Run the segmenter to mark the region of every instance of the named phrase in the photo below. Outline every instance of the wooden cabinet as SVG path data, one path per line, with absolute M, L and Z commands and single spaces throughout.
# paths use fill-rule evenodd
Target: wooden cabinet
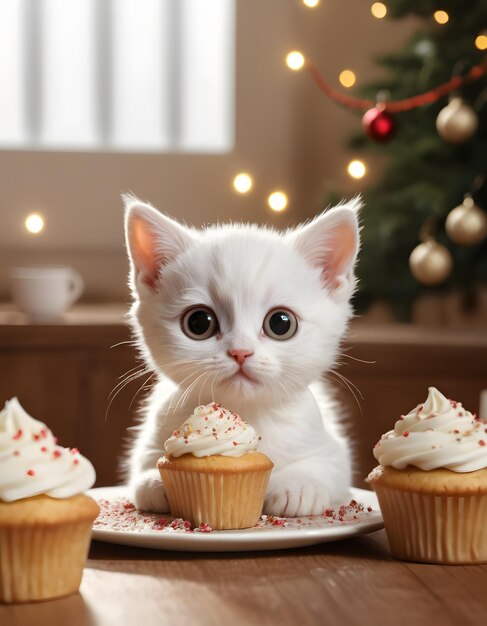
M 129 330 L 123 320 L 123 309 L 116 308 L 78 307 L 74 312 L 67 315 L 63 324 L 37 326 L 27 324 L 22 316 L 0 310 L 0 404 L 15 395 L 31 415 L 48 424 L 64 446 L 77 447 L 94 462 L 97 472 L 97 485 L 115 484 L 121 480 L 120 469 L 128 427 L 134 424 L 137 405 L 131 401 L 144 379 L 134 382 L 121 389 L 110 404 L 110 395 L 127 373 L 140 364 L 131 342 Z
M 0 405 L 15 394 L 29 413 L 48 424 L 58 436 L 61 444 L 77 447 L 93 461 L 97 471 L 97 485 L 115 484 L 121 480 L 121 462 L 131 426 L 136 425 L 138 408 L 146 390 L 141 389 L 149 374 L 144 375 L 123 387 L 110 403 L 109 396 L 126 374 L 143 369 L 124 319 L 125 307 L 103 306 L 79 306 L 66 316 L 64 323 L 47 326 L 29 325 L 21 315 L 0 309 Z M 338 371 L 358 387 L 363 397 L 359 399 L 360 408 L 350 392 L 340 384 L 336 385 L 337 399 L 344 407 L 345 431 L 349 433 L 354 451 L 356 484 L 362 487 L 364 477 L 374 464 L 371 450 L 380 435 L 391 427 L 400 414 L 406 412 L 425 399 L 428 386 L 434 385 L 451 397 L 462 401 L 469 410 L 478 411 L 480 390 L 487 388 L 487 332 L 445 331 L 404 326 L 370 327 L 359 323 L 353 325 L 343 349 Z

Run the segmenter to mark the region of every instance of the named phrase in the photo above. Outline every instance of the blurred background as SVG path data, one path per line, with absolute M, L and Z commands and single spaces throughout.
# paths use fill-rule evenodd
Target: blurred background
M 285 228 L 312 217 L 334 201 L 364 194 L 363 247 L 358 268 L 360 287 L 355 302 L 357 314 L 345 347 L 341 372 L 351 381 L 338 391 L 357 429 L 357 481 L 371 464 L 370 447 L 395 418 L 425 398 L 427 385 L 435 384 L 473 410 L 480 410 L 480 391 L 487 386 L 487 181 L 487 83 L 486 79 L 487 1 L 450 0 L 389 0 L 382 3 L 359 0 L 58 0 L 7 0 L 0 5 L 0 331 L 1 398 L 17 395 L 34 415 L 60 431 L 61 441 L 83 448 L 97 465 L 100 485 L 117 481 L 116 458 L 122 449 L 126 426 L 132 422 L 144 380 L 131 381 L 109 406 L 108 394 L 137 362 L 123 315 L 130 300 L 126 279 L 128 266 L 123 241 L 121 193 L 131 192 L 174 217 L 197 226 L 216 221 L 241 220 Z M 12 267 L 53 267 L 73 268 L 81 278 L 77 304 L 68 312 L 69 297 L 60 303 L 62 316 L 42 320 L 24 312 L 44 299 L 52 305 L 62 289 L 61 278 L 12 275 Z M 107 457 L 100 440 L 113 440 L 113 452 Z
M 7 0 L 0 9 L 2 85 L 9 97 L 2 98 L 0 171 L 2 175 L 0 241 L 3 268 L 22 262 L 56 262 L 73 264 L 85 277 L 85 299 L 125 299 L 127 267 L 123 243 L 121 193 L 131 191 L 176 218 L 198 225 L 220 219 L 255 221 L 283 227 L 310 217 L 324 207 L 328 191 L 339 188 L 345 197 L 364 190 L 365 180 L 356 181 L 347 174 L 347 165 L 355 155 L 346 148 L 348 134 L 359 126 L 355 116 L 322 96 L 307 75 L 293 75 L 284 62 L 289 50 L 305 50 L 337 88 L 341 70 L 352 68 L 361 84 L 380 73 L 373 60 L 376 54 L 394 48 L 399 40 L 406 40 L 414 26 L 409 21 L 386 23 L 371 16 L 369 3 L 357 0 L 324 2 L 312 10 L 298 0 L 214 0 L 202 3 L 197 0 L 71 0 Z M 244 195 L 235 191 L 232 180 L 240 172 L 248 172 L 253 178 L 253 188 Z M 289 201 L 283 212 L 271 211 L 266 198 L 274 191 L 284 191 Z M 30 213 L 41 213 L 45 227 L 37 234 L 28 233 L 24 221 Z M 7 276 L 2 272 L 0 294 L 8 296 Z M 370 162 L 367 178 L 374 177 L 374 166 Z

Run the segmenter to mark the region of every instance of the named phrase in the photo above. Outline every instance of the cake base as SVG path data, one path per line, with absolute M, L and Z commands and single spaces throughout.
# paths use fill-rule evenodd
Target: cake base
M 378 467 L 369 475 L 370 483 L 377 494 L 392 555 L 397 558 L 412 561 L 441 564 L 477 564 L 487 562 L 487 469 L 463 474 L 444 469 L 432 470 L 428 472 L 409 467 L 404 470 Z
M 45 495 L 40 495 L 8 503 L 0 502 L 0 603 L 17 603 L 39 601 L 70 595 L 78 590 L 90 543 L 92 522 L 99 513 L 99 507 L 92 499 L 84 495 L 78 495 L 65 499 L 55 499 Z
M 273 464 L 266 456 L 258 452 L 253 452 L 237 457 L 228 457 L 217 455 L 199 458 L 189 454 L 177 458 L 162 457 L 157 464 L 168 498 L 171 514 L 188 520 L 195 526 L 205 523 L 216 530 L 249 528 L 257 523 L 261 514 L 266 490 Z

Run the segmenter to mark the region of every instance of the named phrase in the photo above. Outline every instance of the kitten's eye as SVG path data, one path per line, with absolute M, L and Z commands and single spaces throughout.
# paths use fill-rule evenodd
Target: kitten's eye
M 184 333 L 190 338 L 196 340 L 202 340 L 207 339 L 214 335 L 218 330 L 218 321 L 216 316 L 211 309 L 204 307 L 196 307 L 187 311 L 183 316 L 181 320 L 181 327 Z
M 295 335 L 298 326 L 296 316 L 291 311 L 283 309 L 284 310 L 273 310 L 268 313 L 264 320 L 263 329 L 266 335 L 275 340 L 285 340 L 289 339 Z

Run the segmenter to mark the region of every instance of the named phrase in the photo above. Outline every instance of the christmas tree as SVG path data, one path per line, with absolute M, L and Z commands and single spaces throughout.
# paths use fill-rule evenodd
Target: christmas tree
M 368 123 L 368 132 L 375 136 L 375 141 L 362 132 L 351 140 L 351 147 L 361 151 L 373 150 L 385 155 L 387 160 L 380 183 L 365 192 L 365 208 L 363 212 L 363 245 L 358 268 L 359 286 L 355 307 L 362 313 L 374 300 L 389 300 L 399 318 L 407 319 L 414 299 L 425 290 L 448 290 L 460 286 L 465 296 L 465 302 L 474 305 L 475 285 L 487 279 L 487 240 L 485 236 L 487 201 L 487 84 L 485 71 L 487 36 L 487 0 L 471 0 L 467 3 L 461 0 L 389 0 L 387 18 L 399 19 L 412 15 L 421 18 L 421 26 L 402 49 L 377 60 L 385 70 L 383 79 L 362 88 L 360 95 L 375 102 L 385 97 L 385 117 Z M 436 101 L 428 103 L 418 98 L 412 108 L 397 112 L 387 104 L 418 96 L 432 91 Z M 435 260 L 425 247 L 417 251 L 410 269 L 410 255 L 422 240 L 427 242 L 441 256 Z M 453 76 L 459 78 L 459 88 L 440 96 L 439 86 L 449 84 Z M 457 214 L 457 221 L 448 216 L 454 207 L 462 204 L 467 193 L 465 205 Z M 396 125 L 395 133 L 391 137 L 389 123 Z

